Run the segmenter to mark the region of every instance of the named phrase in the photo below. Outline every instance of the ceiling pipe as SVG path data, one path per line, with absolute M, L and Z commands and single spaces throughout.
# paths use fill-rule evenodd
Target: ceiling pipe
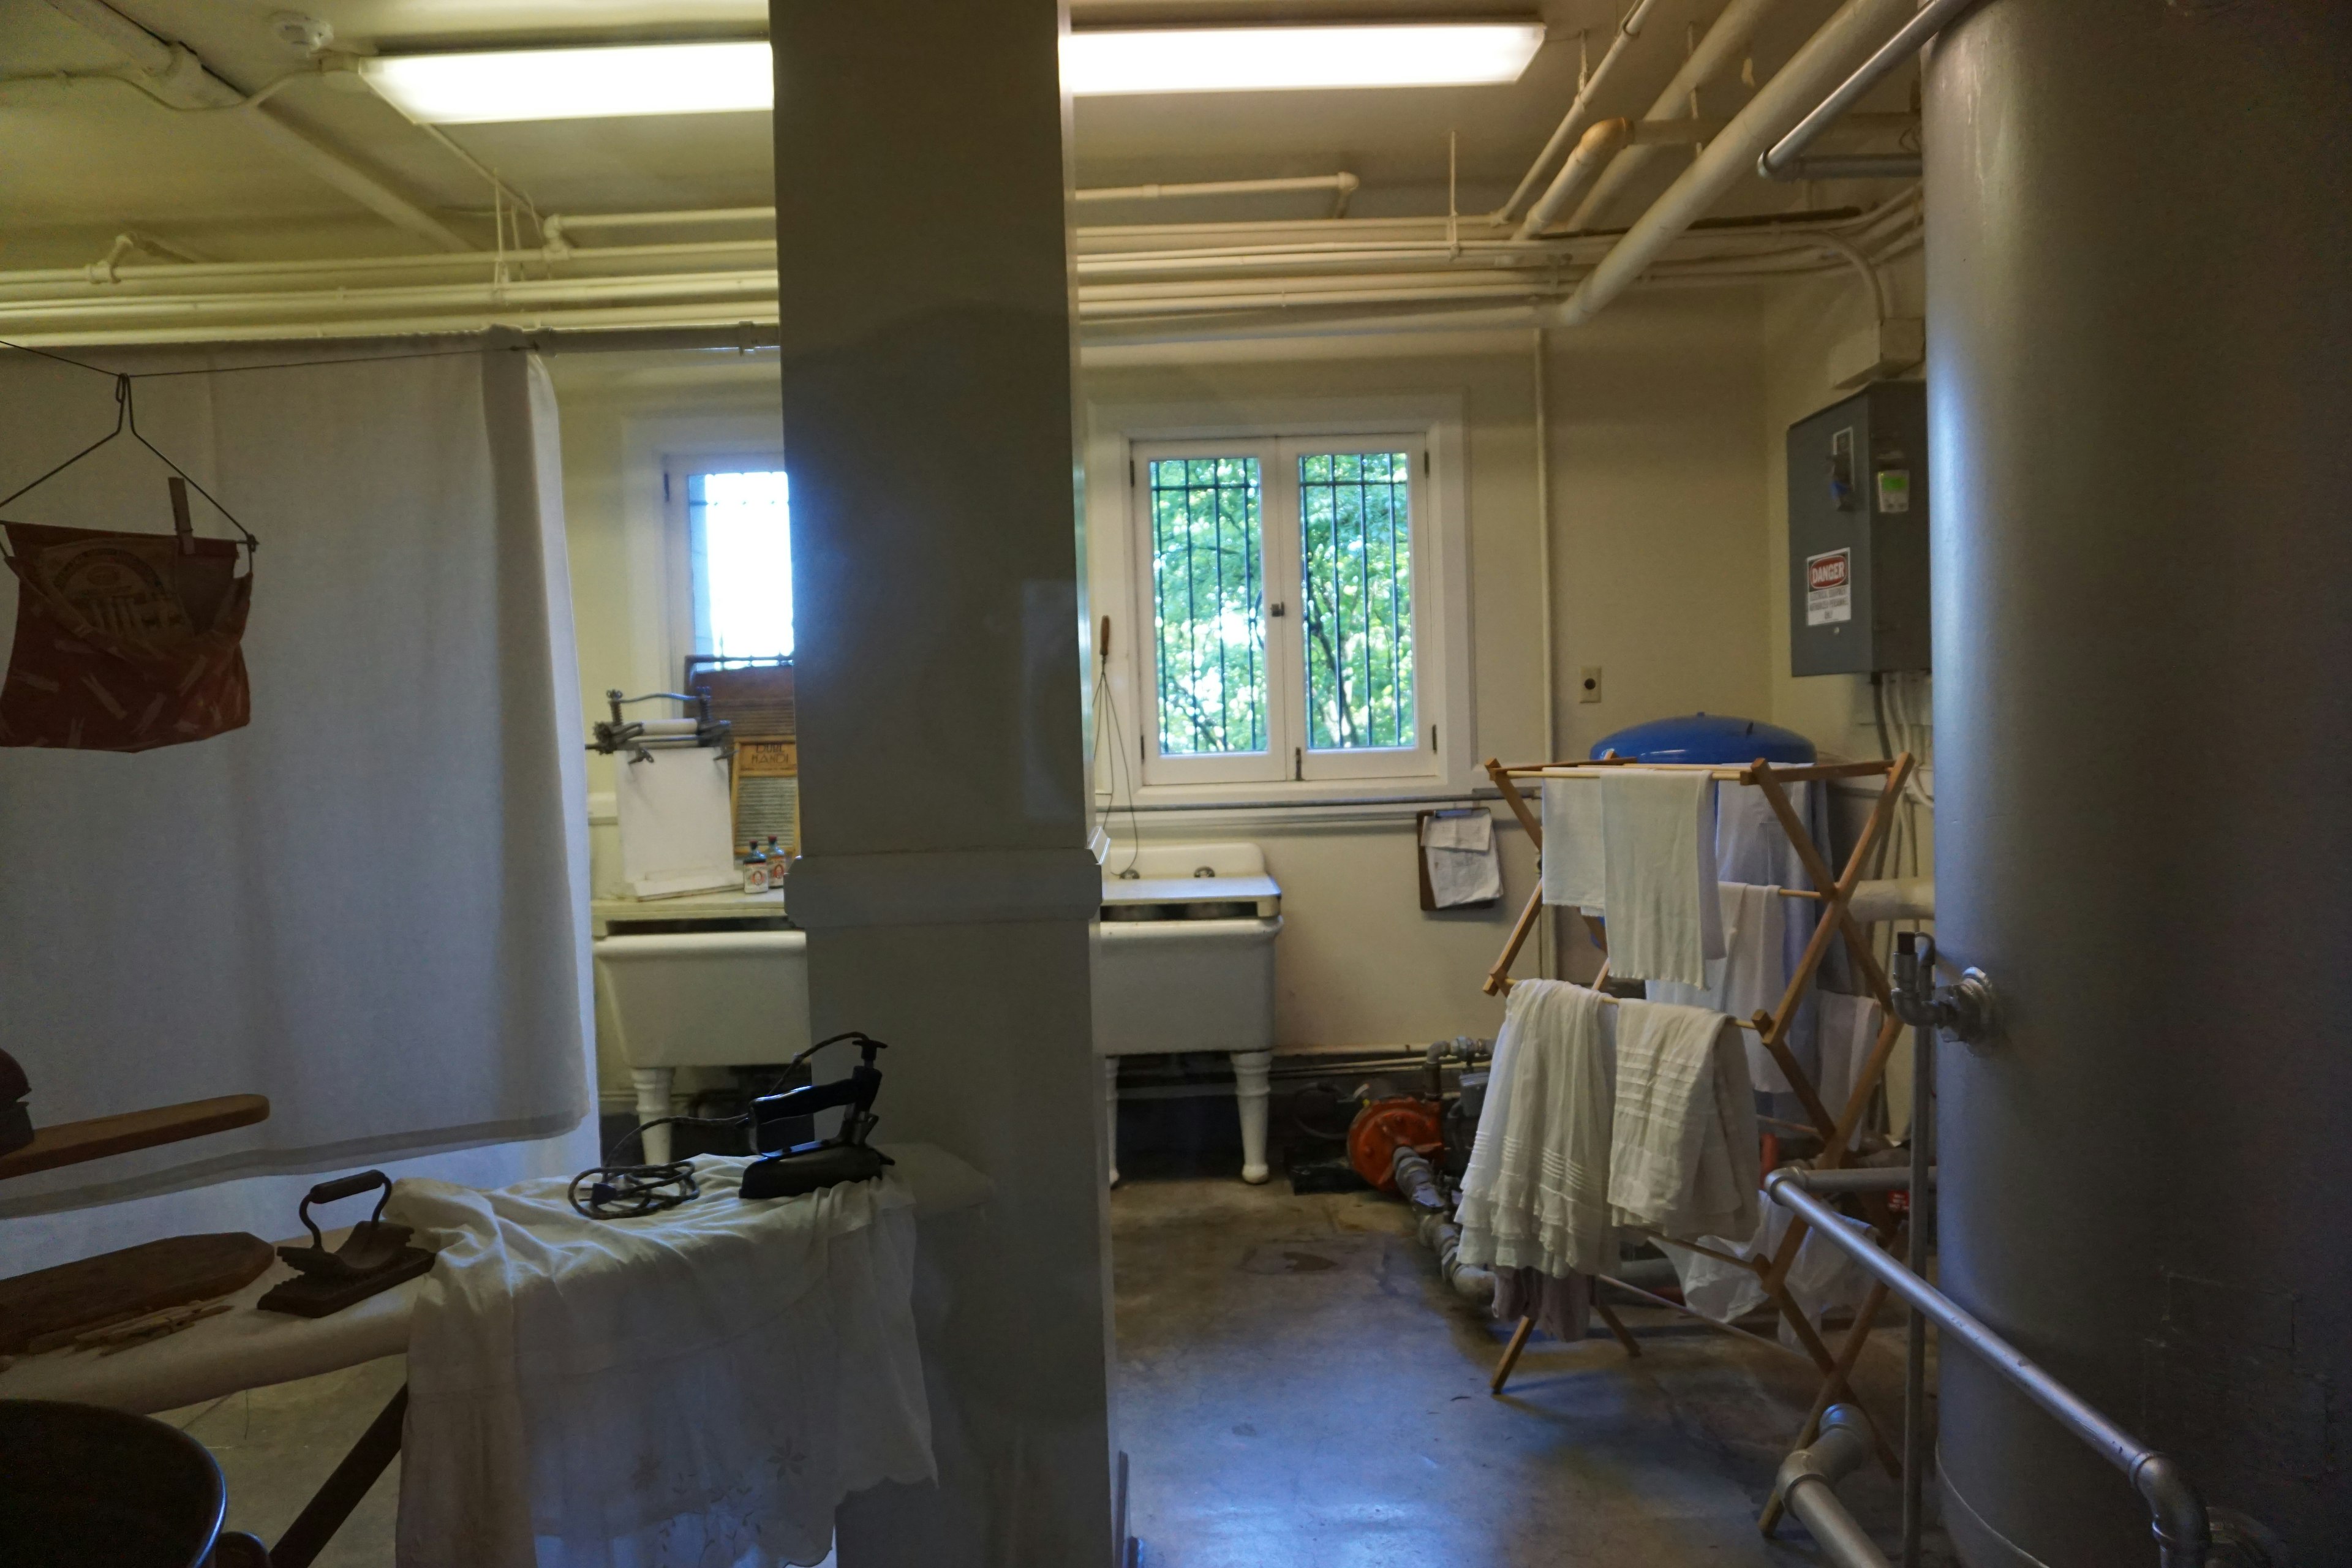
M 1694 94 L 1746 52 L 1763 19 L 1778 0 L 1730 0 L 1643 116 L 1652 121 L 1696 117 L 1690 111 Z M 1637 148 L 1612 163 L 1569 221 L 1571 228 L 1590 227 L 1594 218 L 1654 156 L 1654 149 Z
M 1333 216 L 1343 216 L 1349 200 L 1361 184 L 1359 176 L 1345 171 L 1328 175 L 1307 176 L 1181 184 L 1155 184 L 1118 187 L 1079 188 L 1072 193 L 1072 200 L 1080 204 L 1327 191 L 1334 193 L 1338 208 Z
M 1758 173 L 1766 178 L 1783 179 L 1804 177 L 1790 171 L 1815 140 L 1884 79 L 1909 61 L 1937 33 L 1979 0 L 1927 0 L 1902 27 L 1784 136 L 1759 157 Z M 1919 160 L 1913 159 L 1916 178 Z
M 1756 158 L 1804 112 L 1804 105 L 1913 14 L 1912 0 L 1848 0 L 1755 95 L 1580 283 L 1572 296 L 1549 315 L 1550 325 L 1571 326 L 1590 320 L 1642 276 L 1687 227 L 1747 175 Z M 1612 165 L 1612 173 L 1628 160 L 1621 159 Z
M 1624 18 L 1598 67 L 1586 76 L 1564 117 L 1509 197 L 1490 219 L 1498 226 L 1508 223 L 1542 177 L 1545 171 L 1579 133 L 1589 114 L 1591 102 L 1610 77 L 1620 59 L 1648 18 L 1656 0 L 1639 0 Z
M 1629 142 L 1633 129 L 1630 121 L 1619 118 L 1596 121 L 1580 137 L 1576 147 L 1548 188 L 1529 210 L 1513 237 L 1521 242 L 1532 241 L 1556 218 L 1560 209 Z
M 398 226 L 446 251 L 468 251 L 474 247 L 439 220 L 321 139 L 281 118 L 274 105 L 259 102 L 213 73 L 191 49 L 158 37 L 100 0 L 46 0 L 54 10 L 100 37 L 131 60 L 147 80 L 142 85 L 160 100 L 181 109 L 245 109 L 243 118 L 283 155 Z

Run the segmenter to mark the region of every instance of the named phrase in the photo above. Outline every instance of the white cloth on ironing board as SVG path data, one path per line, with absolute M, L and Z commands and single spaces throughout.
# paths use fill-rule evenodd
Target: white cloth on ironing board
M 1705 1009 L 1630 1000 L 1619 1004 L 1616 1024 L 1616 1097 L 1612 1128 L 1609 1202 L 1615 1221 L 1675 1236 L 1749 1236 L 1758 1223 L 1760 1167 L 1758 1122 L 1745 1051 L 1729 1037 L 1738 1032 L 1727 1017 Z
M 1615 978 L 1671 980 L 1703 987 L 1706 984 L 1706 961 L 1724 955 L 1724 937 L 1716 869 L 1713 780 L 1705 772 L 1615 768 L 1600 779 L 1610 973 Z
M 1760 1009 L 1777 1013 L 1782 1002 L 1792 965 L 1787 944 L 1787 906 L 1795 901 L 1781 897 L 1778 888 L 1724 881 L 1718 885 L 1726 951 L 1723 958 L 1706 963 L 1707 984 L 1696 987 L 1673 981 L 1652 980 L 1645 987 L 1650 1001 L 1703 1008 L 1748 1021 Z M 1791 1093 L 1794 1089 L 1755 1030 L 1741 1029 L 1752 1087 L 1771 1093 Z
M 1614 1071 L 1611 1040 L 1613 1010 L 1597 992 L 1560 982 L 1530 979 L 1512 987 L 1457 1211 L 1461 1260 L 1503 1270 L 1530 1267 L 1550 1277 L 1608 1271 L 1616 1265 L 1616 1237 L 1608 1205 Z
M 589 1220 L 570 1208 L 562 1178 L 486 1192 L 428 1180 L 398 1183 L 386 1216 L 417 1227 L 440 1251 L 412 1318 L 397 1546 L 400 1568 L 635 1568 L 708 1563 L 744 1568 L 819 1563 L 830 1549 L 835 1507 L 846 1494 L 886 1479 L 914 1483 L 934 1477 L 929 1415 L 912 1314 L 914 1198 L 893 1176 L 790 1199 L 747 1202 L 738 1197 L 742 1159 L 698 1162 L 701 1195 L 671 1211 L 628 1220 Z
M 1576 908 L 1592 915 L 1605 912 L 1604 856 L 1600 781 L 1592 778 L 1547 778 L 1543 784 L 1541 883 L 1543 901 L 1549 905 Z

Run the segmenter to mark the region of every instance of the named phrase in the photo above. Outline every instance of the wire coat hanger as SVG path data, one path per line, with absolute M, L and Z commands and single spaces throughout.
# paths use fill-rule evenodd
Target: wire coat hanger
M 257 554 L 258 539 L 215 497 L 143 435 L 137 427 L 132 376 L 120 374 L 114 375 L 117 418 L 115 426 L 98 440 L 7 496 L 0 498 L 0 507 L 4 507 L 51 479 L 121 436 L 125 431 L 205 500 L 237 530 L 249 556 Z

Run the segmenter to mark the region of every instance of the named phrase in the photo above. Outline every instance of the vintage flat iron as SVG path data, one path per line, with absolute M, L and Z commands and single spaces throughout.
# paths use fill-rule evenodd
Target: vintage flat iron
M 862 1058 L 847 1077 L 827 1083 L 808 1085 L 754 1099 L 751 1109 L 754 1147 L 767 1155 L 744 1168 L 740 1196 L 748 1199 L 790 1197 L 878 1176 L 892 1162 L 866 1141 L 878 1120 L 872 1110 L 882 1076 L 875 1064 L 877 1052 L 887 1046 L 858 1030 L 818 1042 L 792 1059 L 795 1068 L 828 1046 L 849 1042 L 859 1048 Z M 787 1121 L 836 1107 L 846 1109 L 839 1130 L 833 1138 L 787 1145 Z
M 368 1171 L 315 1185 L 301 1202 L 298 1215 L 311 1237 L 311 1245 L 278 1247 L 278 1257 L 299 1271 L 267 1292 L 256 1304 L 258 1309 L 310 1318 L 321 1318 L 429 1271 L 435 1254 L 409 1245 L 411 1227 L 380 1219 L 394 1184 L 384 1172 Z M 340 1249 L 330 1251 L 310 1211 L 312 1205 L 352 1197 L 380 1186 L 383 1193 L 370 1218 L 354 1226 Z

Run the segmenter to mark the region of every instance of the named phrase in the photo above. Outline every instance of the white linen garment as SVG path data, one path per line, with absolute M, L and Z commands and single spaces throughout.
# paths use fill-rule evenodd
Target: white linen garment
M 1751 1019 L 1759 1010 L 1779 1011 L 1791 970 L 1787 941 L 1789 900 L 1775 888 L 1724 881 L 1718 885 L 1725 948 L 1724 957 L 1706 963 L 1707 984 L 1700 988 L 1672 981 L 1650 981 L 1645 987 L 1648 1000 L 1709 1009 L 1739 1019 Z M 1793 1088 L 1755 1030 L 1742 1029 L 1751 1082 L 1759 1091 L 1790 1093 Z
M 1624 979 L 1664 979 L 1704 987 L 1707 983 L 1705 961 L 1724 956 L 1724 939 L 1715 861 L 1714 783 L 1706 773 L 1615 767 L 1600 779 L 1609 958 L 1612 976 Z
M 1818 1088 L 1823 1103 L 1833 1116 L 1843 1116 L 1849 1100 L 1874 1048 L 1882 1026 L 1882 1013 L 1874 999 L 1822 992 L 1819 997 L 1819 1042 L 1821 1067 Z M 1859 1147 L 1864 1123 L 1857 1122 L 1849 1146 Z
M 1548 778 L 1543 782 L 1541 882 L 1544 904 L 1577 908 L 1589 914 L 1603 914 L 1606 898 L 1600 781 L 1591 778 Z
M 1440 909 L 1488 902 L 1502 896 L 1499 859 L 1494 843 L 1493 818 L 1484 807 L 1470 810 L 1433 812 L 1423 826 L 1421 843 L 1429 876 L 1433 902 Z
M 1608 1197 L 1615 1221 L 1676 1236 L 1748 1236 L 1758 1222 L 1760 1168 L 1758 1123 L 1745 1052 L 1732 1038 L 1737 1027 L 1724 1016 L 1703 1009 L 1631 1000 L 1619 1004 L 1615 1041 L 1617 1071 Z
M 845 1495 L 885 1479 L 918 1483 L 936 1474 L 911 1304 L 915 1239 L 913 1195 L 894 1179 L 845 1185 L 795 1199 L 740 1201 L 740 1159 L 699 1162 L 700 1196 L 668 1213 L 614 1222 L 586 1219 L 570 1208 L 562 1179 L 486 1192 L 434 1182 L 401 1182 L 386 1216 L 417 1227 L 440 1254 L 415 1311 L 407 1361 L 409 1400 L 402 1454 L 397 1560 L 402 1568 L 757 1568 L 819 1563 L 830 1549 L 835 1507 Z
M 1529 1267 L 1552 1277 L 1608 1271 L 1616 1266 L 1615 1231 L 1608 1208 L 1614 1068 L 1610 1036 L 1612 1009 L 1598 993 L 1560 982 L 1531 979 L 1512 987 L 1456 1217 L 1463 1228 L 1460 1258 L 1502 1270 Z

